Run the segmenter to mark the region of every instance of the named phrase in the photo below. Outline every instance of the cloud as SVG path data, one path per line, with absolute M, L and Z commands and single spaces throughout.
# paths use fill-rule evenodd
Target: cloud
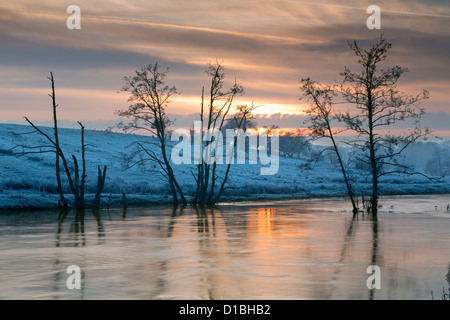
M 304 114 L 290 114 L 278 112 L 271 114 L 256 114 L 253 120 L 256 122 L 258 127 L 277 125 L 281 128 L 293 130 L 307 128 L 307 124 L 308 116 Z M 421 118 L 420 123 L 422 128 L 428 128 L 432 130 L 434 136 L 445 138 L 450 137 L 450 132 L 448 124 L 450 121 L 450 114 L 446 112 L 428 112 Z M 117 118 L 105 119 L 93 119 L 79 118 L 86 128 L 92 130 L 103 130 L 116 128 L 117 124 L 121 119 Z M 199 113 L 172 113 L 168 116 L 174 121 L 173 129 L 178 128 L 188 128 L 193 126 L 194 122 L 199 120 Z M 59 126 L 67 128 L 79 128 L 78 123 L 74 120 L 59 120 Z M 406 122 L 399 122 L 395 129 L 390 132 L 401 134 L 404 130 L 408 129 L 410 124 Z M 35 124 L 41 126 L 52 126 L 52 121 L 40 119 L 36 120 L 32 117 L 31 118 Z M 23 120 L 21 121 L 14 121 L 15 123 L 26 124 Z
M 340 80 L 339 72 L 347 65 L 355 67 L 354 55 L 348 50 L 347 41 L 355 39 L 365 44 L 375 42 L 381 32 L 394 43 L 386 64 L 407 66 L 411 71 L 400 80 L 401 89 L 407 92 L 416 93 L 424 88 L 431 90 L 431 98 L 425 106 L 433 112 L 444 111 L 448 108 L 448 93 L 450 66 L 447 61 L 450 43 L 448 31 L 450 10 L 446 2 L 433 1 L 433 6 L 426 1 L 378 1 L 382 11 L 382 31 L 368 30 L 365 24 L 367 17 L 365 10 L 372 1 L 324 1 L 225 1 L 137 1 L 129 2 L 118 0 L 92 2 L 77 1 L 82 11 L 82 30 L 67 30 L 65 23 L 68 16 L 64 2 L 24 0 L 0 4 L 0 36 L 2 43 L 0 57 L 1 87 L 15 89 L 0 98 L 0 112 L 11 119 L 17 118 L 11 106 L 15 106 L 22 117 L 23 112 L 38 112 L 47 99 L 48 83 L 45 78 L 51 70 L 55 73 L 58 88 L 78 90 L 76 97 L 60 92 L 70 116 L 76 116 L 77 111 L 93 118 L 110 117 L 114 110 L 126 106 L 126 98 L 121 100 L 114 94 L 123 85 L 123 76 L 129 75 L 137 68 L 156 61 L 171 69 L 166 82 L 177 86 L 182 95 L 170 105 L 171 112 L 189 114 L 197 111 L 198 101 L 202 86 L 208 86 L 208 80 L 204 73 L 208 61 L 222 60 L 226 68 L 226 77 L 229 85 L 235 78 L 246 87 L 246 95 L 241 101 L 267 105 L 266 110 L 289 112 L 302 111 L 297 81 L 303 77 L 311 77 L 322 82 Z M 39 99 L 36 89 L 46 89 L 38 92 L 44 96 Z M 42 109 L 42 118 L 46 117 L 47 109 Z M 92 95 L 95 89 L 103 94 Z

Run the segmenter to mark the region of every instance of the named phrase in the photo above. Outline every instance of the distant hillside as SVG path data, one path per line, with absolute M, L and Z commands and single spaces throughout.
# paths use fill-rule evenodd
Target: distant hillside
M 130 134 L 86 130 L 85 139 L 89 146 L 86 153 L 88 176 L 86 186 L 87 193 L 95 192 L 97 180 L 97 166 L 108 165 L 108 172 L 102 202 L 103 206 L 120 205 L 122 193 L 126 193 L 131 205 L 170 201 L 168 185 L 153 165 L 136 165 L 127 169 L 127 159 L 133 152 L 133 143 L 139 141 L 151 141 L 152 137 Z M 20 145 L 35 146 L 45 145 L 45 141 L 27 125 L 0 124 L 0 208 L 37 207 L 53 207 L 57 205 L 56 185 L 53 153 L 29 154 L 18 157 L 12 154 L 20 151 Z M 337 166 L 327 161 L 314 162 L 309 160 L 280 157 L 280 167 L 278 173 L 272 176 L 260 176 L 260 165 L 232 165 L 228 188 L 224 194 L 224 201 L 260 198 L 337 196 L 346 195 L 341 175 Z M 448 179 L 441 179 L 434 184 L 419 176 L 389 176 L 382 180 L 381 191 L 387 194 L 402 194 L 450 192 L 450 184 Z M 80 129 L 60 129 L 60 142 L 66 155 L 74 154 L 80 159 Z M 187 195 L 193 195 L 195 183 L 190 171 L 194 169 L 193 165 L 179 165 L 174 168 Z M 354 169 L 351 176 L 356 180 L 355 186 L 360 194 L 369 191 L 369 178 L 365 172 Z M 51 136 L 53 128 L 43 127 L 44 131 Z M 88 200 L 93 194 L 87 194 Z M 69 193 L 66 185 L 65 191 Z

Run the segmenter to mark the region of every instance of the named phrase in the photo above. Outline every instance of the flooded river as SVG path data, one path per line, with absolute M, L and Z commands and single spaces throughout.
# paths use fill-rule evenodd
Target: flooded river
M 441 297 L 443 288 L 448 289 L 447 277 L 450 260 L 450 214 L 446 209 L 450 196 L 446 195 L 428 196 L 400 196 L 381 199 L 383 206 L 376 220 L 361 212 L 356 218 L 348 210 L 351 206 L 342 199 L 321 199 L 221 204 L 214 208 L 173 208 L 166 206 L 143 208 L 129 208 L 126 212 L 116 209 L 76 214 L 72 212 L 60 218 L 55 211 L 38 212 L 0 213 L 0 299 L 284 299 L 428 299 Z M 68 289 L 67 280 L 72 274 L 66 271 L 71 265 L 79 266 L 81 289 Z M 373 264 L 379 267 L 380 289 L 369 289 L 366 282 L 371 275 L 366 269 Z

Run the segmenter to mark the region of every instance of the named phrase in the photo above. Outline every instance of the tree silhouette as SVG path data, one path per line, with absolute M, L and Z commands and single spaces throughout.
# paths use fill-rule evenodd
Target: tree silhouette
M 217 166 L 217 162 L 210 159 L 212 150 L 217 154 L 219 148 L 223 147 L 222 142 L 217 139 L 212 139 L 214 132 L 220 132 L 224 126 L 225 120 L 231 109 L 235 96 L 244 94 L 244 88 L 236 82 L 231 88 L 225 91 L 223 90 L 225 74 L 223 65 L 217 61 L 214 63 L 209 63 L 206 73 L 211 79 L 209 91 L 209 101 L 205 103 L 204 94 L 204 88 L 202 88 L 202 99 L 200 115 L 201 131 L 201 135 L 206 137 L 205 140 L 210 141 L 206 148 L 207 157 L 197 165 L 197 172 L 194 176 L 196 181 L 196 191 L 193 200 L 193 204 L 214 204 L 219 200 L 225 188 L 226 183 L 228 179 L 232 159 L 228 159 L 227 167 L 221 183 L 216 192 L 216 183 L 218 183 Z M 239 130 L 250 116 L 255 107 L 241 106 L 238 109 L 240 117 L 236 124 L 236 129 Z M 234 154 L 234 148 L 236 144 L 236 136 L 231 147 Z M 200 152 L 199 159 L 202 159 L 203 147 L 199 150 Z
M 131 121 L 127 123 L 120 122 L 117 126 L 125 131 L 146 130 L 156 137 L 157 145 L 161 154 L 159 155 L 147 146 L 153 142 L 146 141 L 137 143 L 143 154 L 151 161 L 157 164 L 161 170 L 160 172 L 167 181 L 169 183 L 174 204 L 183 203 L 187 203 L 183 192 L 176 178 L 172 167 L 170 163 L 167 147 L 167 131 L 172 122 L 166 113 L 166 108 L 169 103 L 172 96 L 178 93 L 177 88 L 173 86 L 171 87 L 165 84 L 165 78 L 169 70 L 161 71 L 158 63 L 154 63 L 135 71 L 135 76 L 124 77 L 125 82 L 122 91 L 131 93 L 128 102 L 134 102 L 125 110 L 119 110 L 116 112 L 119 116 L 131 119 Z
M 382 176 L 395 173 L 408 174 L 418 174 L 411 170 L 410 166 L 401 164 L 398 158 L 405 149 L 420 138 L 430 134 L 430 130 L 421 128 L 419 123 L 420 117 L 426 112 L 420 106 L 420 101 L 428 98 L 430 94 L 426 90 L 415 96 L 400 92 L 396 86 L 399 79 L 409 69 L 398 66 L 380 68 L 380 64 L 386 60 L 388 51 L 393 47 L 382 35 L 378 42 L 374 44 L 368 49 L 363 49 L 358 45 L 357 41 L 349 42 L 349 46 L 357 58 L 360 70 L 355 72 L 346 67 L 342 73 L 343 79 L 337 90 L 348 104 L 355 106 L 354 108 L 338 115 L 339 120 L 356 134 L 356 138 L 349 140 L 348 144 L 358 148 L 363 154 L 360 160 L 370 165 L 372 184 L 372 191 L 369 210 L 377 215 L 379 192 L 379 180 Z M 397 134 L 389 132 L 397 123 L 411 120 L 412 129 Z
M 56 156 L 55 165 L 55 169 L 58 193 L 60 197 L 59 202 L 59 208 L 63 210 L 69 210 L 69 204 L 65 197 L 62 187 L 60 163 L 62 163 L 70 190 L 74 197 L 75 201 L 75 206 L 77 210 L 84 210 L 86 205 L 85 202 L 85 184 L 87 175 L 86 172 L 86 161 L 85 154 L 86 150 L 85 137 L 85 128 L 83 124 L 78 121 L 81 131 L 81 169 L 77 158 L 74 154 L 71 155 L 73 162 L 73 169 L 71 168 L 67 159 L 60 145 L 57 116 L 57 110 L 58 104 L 56 103 L 55 84 L 53 73 L 50 73 L 50 77 L 52 93 L 48 95 L 52 98 L 52 108 L 54 125 L 53 126 L 53 137 L 47 134 L 26 117 L 25 120 L 32 126 L 35 131 L 45 138 L 48 144 L 35 146 L 15 146 L 22 148 L 22 151 L 15 154 L 19 156 L 31 153 L 41 153 L 54 152 Z M 106 177 L 106 170 L 105 168 L 102 183 L 97 186 L 98 202 L 100 202 L 100 197 Z
M 340 169 L 343 176 L 349 198 L 352 204 L 352 209 L 353 213 L 359 212 L 358 206 L 356 201 L 353 187 L 350 181 L 348 173 L 335 138 L 335 135 L 342 133 L 346 129 L 334 129 L 332 123 L 336 121 L 337 117 L 333 108 L 333 99 L 336 95 L 336 94 L 331 85 L 321 85 L 309 78 L 301 80 L 301 90 L 306 99 L 311 102 L 311 107 L 306 112 L 310 118 L 307 121 L 310 130 L 310 135 L 313 139 L 328 138 L 332 143 L 332 147 L 326 149 L 330 149 L 336 154 Z

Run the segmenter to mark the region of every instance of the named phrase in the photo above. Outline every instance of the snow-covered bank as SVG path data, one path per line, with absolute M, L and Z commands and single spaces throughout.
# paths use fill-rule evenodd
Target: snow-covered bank
M 87 202 L 91 200 L 96 189 L 97 177 L 97 166 L 108 165 L 108 171 L 101 206 L 122 206 L 122 193 L 126 193 L 129 206 L 170 202 L 169 187 L 153 165 L 143 167 L 138 165 L 125 169 L 127 164 L 126 160 L 133 151 L 132 143 L 153 138 L 138 135 L 86 130 L 85 139 L 89 146 L 86 152 L 87 168 L 86 194 Z M 27 154 L 19 157 L 12 155 L 21 148 L 11 149 L 19 145 L 36 146 L 42 145 L 46 142 L 27 125 L 0 124 L 0 209 L 37 208 L 48 208 L 57 207 L 56 185 L 53 153 L 39 153 Z M 342 177 L 337 165 L 326 161 L 314 162 L 310 160 L 281 157 L 278 174 L 265 176 L 260 174 L 261 165 L 232 165 L 228 187 L 224 193 L 223 201 L 235 201 L 248 199 L 317 197 L 328 196 L 345 196 L 345 189 Z M 450 193 L 450 178 L 436 178 L 434 183 L 420 176 L 385 176 L 381 182 L 380 191 L 385 194 L 407 194 Z M 80 158 L 80 131 L 75 129 L 60 129 L 60 140 L 64 151 L 68 156 L 73 154 Z M 188 196 L 194 192 L 195 182 L 191 172 L 193 165 L 178 165 L 174 167 L 180 183 Z M 368 193 L 370 189 L 370 181 L 366 172 L 352 168 L 351 175 L 358 194 Z M 41 128 L 51 135 L 52 128 Z M 66 185 L 65 192 L 70 193 Z

